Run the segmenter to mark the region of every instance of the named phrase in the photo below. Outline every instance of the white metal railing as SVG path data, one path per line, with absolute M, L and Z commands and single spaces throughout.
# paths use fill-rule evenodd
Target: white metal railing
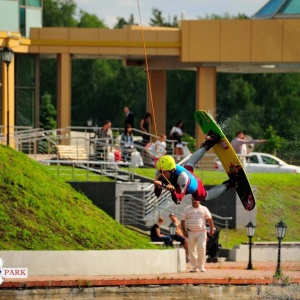
M 141 228 L 145 227 L 149 227 L 149 224 L 153 224 L 153 216 L 160 205 L 164 202 L 170 199 L 170 193 L 166 191 L 162 193 L 158 199 L 154 193 L 152 183 L 149 188 L 142 191 L 133 192 L 127 193 L 123 193 L 120 197 L 120 222 L 124 225 L 132 225 Z
M 166 191 L 158 199 L 154 194 L 153 189 L 153 185 L 150 185 L 147 190 L 139 191 L 135 193 L 131 191 L 130 193 L 120 195 L 120 222 L 124 225 L 129 225 L 144 229 L 147 228 L 149 229 L 157 220 L 159 215 L 168 217 L 170 213 L 175 211 L 168 206 L 164 207 L 163 203 L 170 201 L 170 193 Z M 223 217 L 215 214 L 211 214 L 214 220 L 215 225 L 218 225 L 218 228 L 225 228 L 226 242 L 226 248 L 228 244 L 228 221 L 233 219 L 230 217 Z M 168 230 L 168 225 L 163 225 L 161 229 Z M 186 205 L 181 205 L 183 210 Z
M 10 141 L 13 139 L 16 134 L 32 130 L 33 128 L 30 126 L 9 126 L 9 139 Z M 0 125 L 0 143 L 2 144 L 6 144 L 7 138 L 8 137 L 6 132 L 5 131 L 7 130 L 7 126 Z
M 52 160 L 54 159 L 46 160 L 41 161 L 42 164 L 50 166 L 55 166 L 56 168 L 57 174 L 60 178 L 64 176 L 63 170 L 63 166 L 67 165 L 73 167 L 71 168 L 76 168 L 80 167 L 81 169 L 85 169 L 87 172 L 87 176 L 86 174 L 87 181 L 94 176 L 89 175 L 91 172 L 95 174 L 113 178 L 116 182 L 118 180 L 133 181 L 134 175 L 131 168 L 131 164 L 127 162 L 110 162 L 100 161 L 78 160 L 74 161 L 66 160 Z M 120 175 L 120 167 L 123 167 L 126 166 L 128 171 L 126 175 Z M 76 180 L 75 173 L 76 172 L 72 171 L 72 180 Z M 66 174 L 69 176 L 69 173 Z
M 100 150 L 101 146 L 108 146 L 104 149 L 120 149 L 120 133 L 122 133 L 122 129 L 118 128 L 112 128 L 114 139 L 106 144 L 106 139 L 100 138 L 101 139 L 95 137 L 95 133 L 98 127 L 68 127 L 66 128 L 61 128 L 53 130 L 45 131 L 39 128 L 29 129 L 24 130 L 21 132 L 15 132 L 14 137 L 16 150 L 21 151 L 34 157 L 40 154 L 46 154 L 50 155 L 56 153 L 55 145 L 59 144 L 68 145 L 73 145 L 79 147 L 84 147 L 91 160 L 95 160 L 102 159 L 106 161 L 109 160 L 109 151 L 103 154 Z M 153 147 L 146 147 L 141 143 L 142 137 L 137 134 L 142 134 L 142 131 L 135 129 L 135 137 L 134 146 L 141 154 L 145 165 L 148 166 L 153 167 L 155 154 Z M 167 147 L 167 153 L 174 156 L 174 145 L 175 141 L 166 139 Z M 150 134 L 152 140 L 156 141 L 158 137 L 154 135 Z

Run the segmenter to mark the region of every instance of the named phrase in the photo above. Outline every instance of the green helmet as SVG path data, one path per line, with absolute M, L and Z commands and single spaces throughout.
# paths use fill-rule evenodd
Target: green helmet
M 160 157 L 156 164 L 156 166 L 157 170 L 168 171 L 170 171 L 176 168 L 176 164 L 174 159 L 173 157 L 169 155 L 165 155 L 165 156 Z

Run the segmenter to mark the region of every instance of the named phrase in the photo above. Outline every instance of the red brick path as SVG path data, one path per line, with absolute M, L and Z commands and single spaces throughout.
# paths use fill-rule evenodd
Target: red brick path
M 300 284 L 300 262 L 282 262 L 281 267 L 282 279 L 278 279 L 274 278 L 275 271 L 277 266 L 276 262 L 252 262 L 254 270 L 246 270 L 248 262 L 220 262 L 216 263 L 206 263 L 206 272 L 189 273 L 190 265 L 187 263 L 187 271 L 182 273 L 162 274 L 138 275 L 98 276 L 47 276 L 31 277 L 24 279 L 7 279 L 2 283 L 1 288 L 21 288 L 63 287 L 93 286 L 146 285 L 194 284 L 246 285 L 269 284 L 283 280 L 286 282 Z

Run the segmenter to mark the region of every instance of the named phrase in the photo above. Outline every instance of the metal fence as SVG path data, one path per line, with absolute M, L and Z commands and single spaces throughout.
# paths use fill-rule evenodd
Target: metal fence
M 166 221 L 169 217 L 170 213 L 175 213 L 180 216 L 185 207 L 190 204 L 182 202 L 180 206 L 176 206 L 175 210 L 169 192 L 165 191 L 157 198 L 154 194 L 154 188 L 152 184 L 146 189 L 141 191 L 135 191 L 125 192 L 119 196 L 120 205 L 120 223 L 126 226 L 134 226 L 146 231 L 149 231 L 152 225 L 156 223 L 159 216 L 163 216 Z M 219 228 L 225 228 L 226 242 L 227 247 L 228 233 L 228 221 L 233 219 L 230 217 L 224 217 L 212 214 L 215 226 Z M 168 231 L 168 223 L 161 226 L 163 231 Z
M 114 160 L 114 152 L 122 150 L 120 146 L 120 135 L 123 129 L 117 128 L 112 128 L 113 134 L 113 139 L 109 140 L 104 138 L 97 138 L 95 134 L 98 128 L 99 127 L 67 127 L 46 131 L 39 129 L 27 128 L 21 131 L 16 131 L 12 137 L 11 135 L 11 143 L 14 143 L 16 150 L 21 151 L 36 159 L 41 158 L 43 154 L 46 159 L 57 157 L 59 160 L 57 145 L 67 145 L 79 148 L 84 149 L 89 160 L 95 160 L 110 161 Z M 134 147 L 141 155 L 145 166 L 153 167 L 156 159 L 156 153 L 153 146 L 159 137 L 151 134 L 149 135 L 152 142 L 147 145 L 143 145 L 142 140 L 142 131 L 134 129 Z M 167 148 L 166 151 L 176 159 L 176 155 L 174 154 L 175 140 L 166 139 Z M 184 158 L 190 153 L 185 143 L 184 142 L 185 149 Z M 5 144 L 5 136 L 1 136 L 0 141 Z

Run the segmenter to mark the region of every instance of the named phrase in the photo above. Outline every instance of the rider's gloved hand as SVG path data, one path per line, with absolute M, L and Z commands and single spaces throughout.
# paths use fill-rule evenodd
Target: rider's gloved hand
M 223 182 L 222 184 L 226 185 L 227 189 L 227 190 L 232 189 L 236 189 L 238 185 L 237 180 L 232 178 L 228 180 Z

